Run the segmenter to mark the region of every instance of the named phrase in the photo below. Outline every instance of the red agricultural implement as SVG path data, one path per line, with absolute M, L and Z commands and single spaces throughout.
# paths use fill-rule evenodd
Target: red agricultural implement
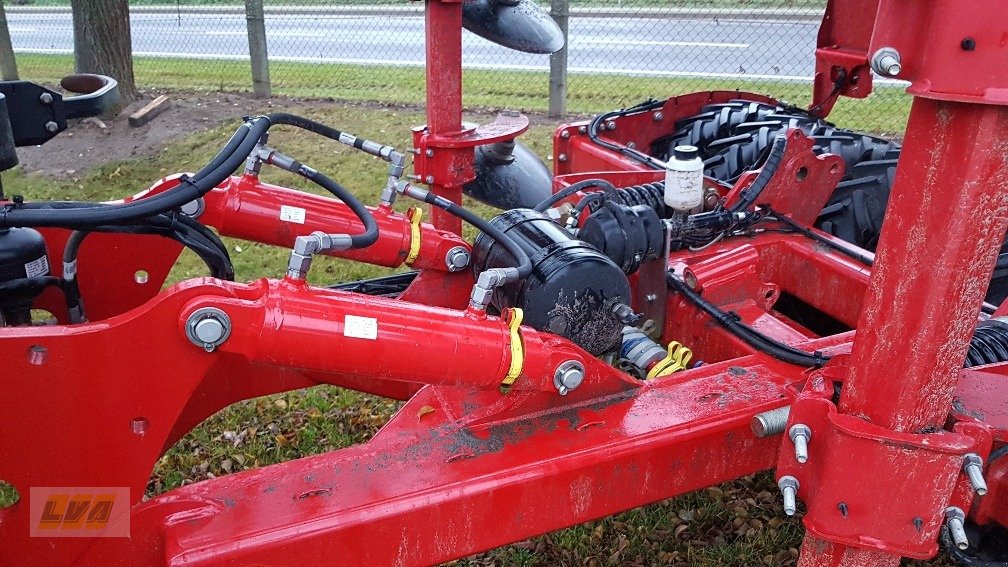
M 413 178 L 404 177 L 406 154 L 296 116 L 276 114 L 248 119 L 215 159 L 198 173 L 167 177 L 143 193 L 112 203 L 4 201 L 0 214 L 0 336 L 6 397 L 0 439 L 0 478 L 17 489 L 21 499 L 0 511 L 0 565 L 418 565 L 442 562 L 761 471 L 775 468 L 786 514 L 805 505 L 802 566 L 897 565 L 900 557 L 932 558 L 942 542 L 964 564 L 998 565 L 997 533 L 1008 517 L 1008 331 L 997 272 L 1008 215 L 1008 76 L 1000 1 L 830 0 L 819 36 L 813 105 L 806 111 L 738 92 L 705 92 L 650 102 L 556 130 L 553 178 L 544 185 L 527 151 L 513 142 L 529 121 L 511 112 L 474 128 L 461 118 L 461 22 L 505 43 L 522 34 L 495 34 L 495 26 L 529 5 L 427 0 L 428 124 L 414 129 Z M 366 444 L 199 482 L 145 500 L 144 489 L 158 457 L 202 420 L 237 400 L 326 383 L 406 401 L 401 410 Z M 267 130 L 277 126 L 303 128 L 389 161 L 389 176 L 380 204 L 368 208 L 331 178 L 267 145 Z M 40 143 L 107 101 L 112 83 L 78 77 L 66 87 L 91 94 L 70 98 L 26 82 L 3 84 L 11 126 L 1 148 Z M 908 81 L 914 98 L 903 146 L 838 130 L 822 120 L 839 96 L 868 96 L 872 71 Z M 236 283 L 226 250 L 209 226 L 224 235 L 292 248 L 286 276 Z M 304 281 L 316 253 L 415 271 L 320 289 Z M 283 167 L 330 190 L 337 200 L 261 183 L 260 167 Z M 161 288 L 184 245 L 204 258 L 214 275 Z M 488 222 L 461 207 L 462 188 L 511 209 Z M 514 44 L 524 50 L 555 50 L 552 30 L 541 18 Z M 433 207 L 432 223 L 392 209 L 396 198 L 424 201 Z M 51 311 L 58 324 L 31 324 L 31 308 Z M 482 231 L 472 244 L 459 237 L 462 220 Z M 17 158 L 5 149 L 0 165 L 11 167 Z

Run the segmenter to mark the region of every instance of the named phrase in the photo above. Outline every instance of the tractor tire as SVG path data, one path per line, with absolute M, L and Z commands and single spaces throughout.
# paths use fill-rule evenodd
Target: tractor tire
M 652 143 L 651 154 L 666 160 L 676 145 L 692 145 L 698 148 L 708 176 L 730 183 L 734 182 L 745 172 L 757 166 L 775 137 L 790 128 L 798 128 L 811 138 L 817 153 L 832 153 L 841 156 L 846 165 L 845 174 L 816 221 L 816 226 L 824 231 L 867 250 L 875 251 L 894 177 L 901 147 L 897 142 L 839 128 L 800 109 L 745 100 L 735 100 L 730 102 L 705 106 L 700 113 L 677 122 L 675 133 Z M 995 270 L 986 300 L 997 305 L 1008 295 L 1008 267 Z M 1008 264 L 1008 241 L 1002 247 L 998 265 Z

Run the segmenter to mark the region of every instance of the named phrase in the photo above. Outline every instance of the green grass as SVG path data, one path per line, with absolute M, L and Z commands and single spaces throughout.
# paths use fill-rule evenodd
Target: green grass
M 272 62 L 270 68 L 274 94 L 287 96 L 418 105 L 423 103 L 425 88 L 423 68 Z M 568 111 L 576 116 L 633 104 L 649 97 L 661 98 L 677 94 L 713 89 L 738 90 L 767 94 L 803 107 L 809 103 L 811 88 L 809 84 L 795 82 L 686 78 L 633 77 L 598 74 L 575 74 L 569 78 Z M 249 91 L 251 83 L 248 63 L 243 61 L 191 60 L 168 58 L 137 57 L 134 64 L 137 84 L 154 88 L 181 88 L 198 91 Z M 527 111 L 542 112 L 548 109 L 548 76 L 540 72 L 467 69 L 464 74 L 464 103 L 471 108 L 515 108 Z M 910 101 L 901 88 L 881 87 L 866 100 L 841 99 L 829 118 L 836 123 L 857 130 L 888 134 L 900 133 L 904 129 Z M 16 55 L 21 77 L 37 81 L 56 82 L 73 68 L 71 56 L 28 54 Z

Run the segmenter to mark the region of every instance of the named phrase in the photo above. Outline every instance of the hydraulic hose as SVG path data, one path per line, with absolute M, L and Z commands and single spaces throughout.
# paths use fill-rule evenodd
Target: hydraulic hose
M 329 191 L 348 206 L 363 224 L 365 232 L 350 236 L 351 242 L 350 249 L 364 248 L 376 242 L 379 236 L 379 228 L 373 215 L 369 209 L 348 190 L 327 176 L 307 166 L 301 164 L 297 169 L 298 174 Z
M 234 171 L 243 164 L 248 155 L 254 150 L 262 135 L 270 128 L 269 118 L 259 117 L 243 124 L 224 150 L 235 148 L 229 156 L 223 150 L 196 176 L 182 178 L 178 186 L 154 196 L 123 204 L 44 209 L 15 207 L 0 211 L 0 227 L 25 226 L 53 226 L 69 228 L 90 228 L 95 226 L 125 224 L 147 217 L 153 216 L 181 206 L 202 196 L 222 182 Z M 233 142 L 240 134 L 242 139 L 237 144 Z M 216 168 L 206 171 L 217 162 Z
M 518 264 L 516 268 L 520 278 L 526 278 L 531 272 L 533 267 L 529 256 L 513 239 L 481 217 L 459 205 L 432 192 L 405 183 L 400 186 L 400 191 L 413 198 L 436 206 L 461 219 L 484 233 L 503 246 L 512 256 Z
M 616 191 L 616 188 L 608 181 L 601 179 L 588 179 L 570 185 L 538 204 L 534 209 L 539 212 L 543 212 L 554 206 L 561 201 L 582 190 L 591 187 L 599 187 L 603 191 Z
M 753 329 L 742 323 L 736 314 L 723 311 L 713 304 L 704 299 L 701 295 L 692 289 L 683 281 L 669 271 L 666 279 L 669 287 L 683 295 L 689 301 L 706 313 L 716 322 L 748 345 L 781 361 L 800 366 L 819 368 L 826 364 L 831 358 L 818 352 L 814 353 L 809 353 L 775 340 Z

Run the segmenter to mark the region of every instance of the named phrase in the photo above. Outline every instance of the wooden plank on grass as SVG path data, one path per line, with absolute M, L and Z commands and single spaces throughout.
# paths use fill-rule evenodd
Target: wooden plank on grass
M 168 95 L 160 95 L 148 104 L 130 115 L 128 119 L 130 125 L 134 127 L 138 127 L 146 124 L 165 110 L 170 106 L 170 101 Z

